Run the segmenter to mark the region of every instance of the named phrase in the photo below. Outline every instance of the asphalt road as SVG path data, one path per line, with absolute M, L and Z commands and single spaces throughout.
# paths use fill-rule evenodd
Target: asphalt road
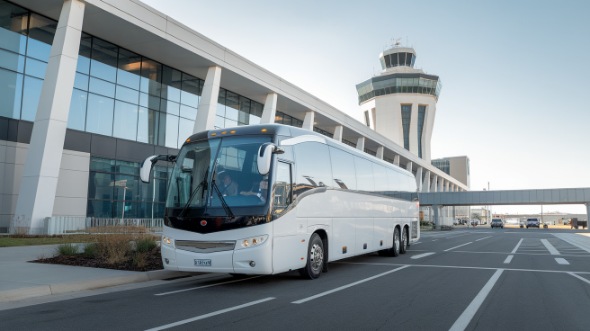
M 393 258 L 373 254 L 331 263 L 329 271 L 316 280 L 303 280 L 294 272 L 271 276 L 236 278 L 229 275 L 204 275 L 158 283 L 152 286 L 118 291 L 0 311 L 0 329 L 8 330 L 218 330 L 431 330 L 590 330 L 590 246 L 571 241 L 572 232 L 547 229 L 499 229 L 480 228 L 440 232 L 423 232 L 420 242 L 411 246 L 407 254 Z

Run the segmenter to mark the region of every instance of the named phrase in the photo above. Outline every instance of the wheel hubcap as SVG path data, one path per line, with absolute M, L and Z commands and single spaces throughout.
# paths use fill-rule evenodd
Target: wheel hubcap
M 323 250 L 321 246 L 317 244 L 313 244 L 310 253 L 310 262 L 311 268 L 315 271 L 316 271 L 320 270 L 323 262 Z

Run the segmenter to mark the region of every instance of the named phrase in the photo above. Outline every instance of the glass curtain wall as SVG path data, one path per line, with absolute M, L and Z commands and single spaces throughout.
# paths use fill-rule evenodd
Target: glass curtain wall
M 411 118 L 411 105 L 401 105 L 402 125 L 403 130 L 404 148 L 408 151 L 410 147 L 409 144 L 409 137 Z
M 87 216 L 101 218 L 117 218 L 121 217 L 130 218 L 161 218 L 164 213 L 164 209 L 169 168 L 162 166 L 155 166 L 152 173 L 153 177 L 149 184 L 143 183 L 139 180 L 139 163 L 91 157 L 88 194 Z

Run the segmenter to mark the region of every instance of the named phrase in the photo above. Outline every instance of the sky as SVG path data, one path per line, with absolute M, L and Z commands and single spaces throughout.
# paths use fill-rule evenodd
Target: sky
M 316 0 L 283 1 L 279 0 L 141 0 L 147 4 L 312 94 L 360 121 L 361 115 L 357 99 L 356 85 L 380 73 L 379 54 L 398 40 L 405 46 L 413 47 L 417 54 L 415 67 L 440 77 L 443 86 L 437 105 L 432 141 L 432 158 L 468 155 L 471 168 L 471 190 L 500 190 L 590 187 L 590 105 L 588 96 L 590 92 L 590 0 L 551 1 L 543 0 L 473 0 L 421 1 L 375 0 L 356 1 Z M 541 206 L 496 206 L 493 212 L 541 212 Z M 585 206 L 543 206 L 543 212 L 557 211 L 586 213 Z

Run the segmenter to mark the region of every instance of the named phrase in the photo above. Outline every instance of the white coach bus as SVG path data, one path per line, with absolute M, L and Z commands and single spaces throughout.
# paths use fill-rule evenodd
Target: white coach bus
M 209 272 L 239 274 L 275 274 L 297 269 L 306 278 L 318 278 L 330 262 L 358 255 L 374 252 L 391 256 L 405 253 L 409 245 L 420 238 L 419 207 L 415 178 L 407 171 L 317 133 L 289 126 L 272 124 L 247 126 L 197 133 L 187 139 L 177 156 L 149 156 L 142 165 L 141 180 L 148 182 L 153 164 L 159 160 L 175 162 L 168 185 L 161 249 L 164 269 L 194 272 Z

